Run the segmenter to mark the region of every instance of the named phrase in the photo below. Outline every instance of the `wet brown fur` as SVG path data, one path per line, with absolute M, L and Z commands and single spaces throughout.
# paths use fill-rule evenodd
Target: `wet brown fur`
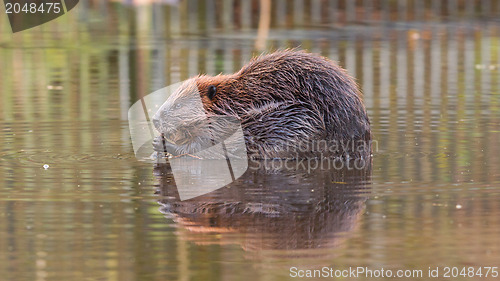
M 371 139 L 370 124 L 358 87 L 346 71 L 330 60 L 319 55 L 293 50 L 285 50 L 256 57 L 235 74 L 212 76 L 202 75 L 194 78 L 207 114 L 212 115 L 227 115 L 235 117 L 241 122 L 249 156 L 253 158 L 292 158 L 341 156 L 353 158 L 368 157 L 372 151 L 369 144 Z M 333 145 L 338 148 L 341 143 L 346 145 L 363 142 L 367 144 L 362 149 L 358 146 L 338 149 L 332 149 Z M 215 86 L 217 91 L 212 100 L 207 95 L 210 86 Z

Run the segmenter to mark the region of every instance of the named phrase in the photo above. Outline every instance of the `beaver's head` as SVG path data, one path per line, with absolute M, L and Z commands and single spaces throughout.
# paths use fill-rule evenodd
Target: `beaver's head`
M 189 153 L 194 153 L 209 147 L 217 143 L 231 135 L 239 123 L 237 116 L 234 112 L 228 112 L 223 104 L 230 91 L 231 77 L 220 75 L 215 77 L 205 76 L 199 76 L 188 80 L 182 83 L 180 87 L 172 94 L 153 117 L 153 123 L 157 130 L 162 134 L 163 138 L 155 140 L 155 149 L 161 151 L 166 148 L 168 152 L 175 155 Z

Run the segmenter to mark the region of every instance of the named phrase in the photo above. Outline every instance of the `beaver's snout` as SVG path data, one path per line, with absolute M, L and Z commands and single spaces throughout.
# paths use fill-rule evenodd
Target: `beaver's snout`
M 155 118 L 153 118 L 153 123 L 154 127 L 158 130 L 159 129 L 161 125 L 161 121 Z
M 167 133 L 173 130 L 175 126 L 170 118 L 162 117 L 161 118 L 162 115 L 160 111 L 159 113 L 154 116 L 153 115 L 152 121 L 154 126 L 158 132 L 166 134 Z

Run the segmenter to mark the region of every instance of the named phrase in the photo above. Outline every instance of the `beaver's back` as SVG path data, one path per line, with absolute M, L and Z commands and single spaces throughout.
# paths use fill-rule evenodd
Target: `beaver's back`
M 235 74 L 235 92 L 242 97 L 237 98 L 241 108 L 247 108 L 247 112 L 242 112 L 242 116 L 251 112 L 243 121 L 249 135 L 272 142 L 278 140 L 278 144 L 284 139 L 290 142 L 296 141 L 305 142 L 315 141 L 346 142 L 370 141 L 371 137 L 369 120 L 361 98 L 361 94 L 356 84 L 346 71 L 328 59 L 321 56 L 300 51 L 291 51 L 287 50 L 257 57 Z M 355 157 L 360 155 L 354 151 L 346 152 Z M 252 104 L 247 107 L 243 104 Z

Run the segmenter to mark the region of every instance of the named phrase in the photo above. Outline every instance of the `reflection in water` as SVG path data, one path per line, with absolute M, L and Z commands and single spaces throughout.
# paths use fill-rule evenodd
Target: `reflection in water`
M 248 171 L 239 179 L 227 186 L 207 194 L 188 200 L 180 201 L 169 164 L 163 164 L 155 166 L 155 174 L 159 182 L 159 188 L 161 211 L 181 226 L 189 230 L 182 238 L 198 243 L 207 243 L 206 238 L 199 233 L 218 233 L 220 237 L 210 243 L 237 243 L 247 251 L 287 250 L 283 252 L 272 252 L 277 256 L 300 257 L 315 256 L 335 252 L 317 251 L 338 247 L 349 232 L 355 228 L 364 209 L 364 204 L 370 189 L 371 165 L 367 165 L 364 169 L 309 169 L 298 166 L 293 170 L 273 168 L 279 166 L 278 160 L 268 161 L 251 161 Z

